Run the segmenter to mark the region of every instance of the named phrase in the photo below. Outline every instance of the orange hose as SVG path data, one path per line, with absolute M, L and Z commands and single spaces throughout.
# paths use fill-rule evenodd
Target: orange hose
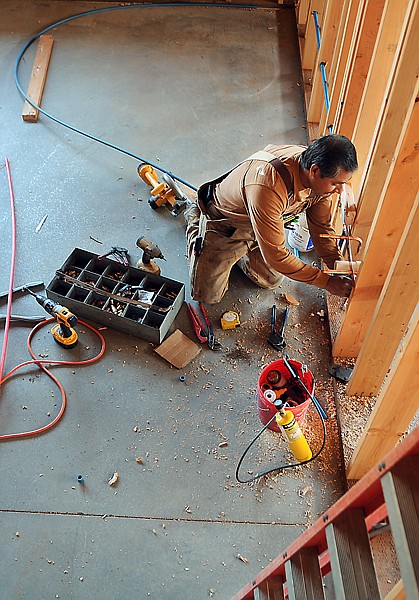
M 98 360 L 103 356 L 106 346 L 105 340 L 101 333 L 93 327 L 82 321 L 78 322 L 97 334 L 101 341 L 101 348 L 98 354 L 92 358 L 81 361 L 61 361 L 41 360 L 37 359 L 31 345 L 33 335 L 45 324 L 55 321 L 55 319 L 48 319 L 35 325 L 28 336 L 27 344 L 28 350 L 34 360 L 24 362 L 15 367 L 0 380 L 0 386 L 15 373 L 19 369 L 27 365 L 34 364 L 38 365 L 54 382 L 58 387 L 61 393 L 62 399 L 60 410 L 55 418 L 48 424 L 40 428 L 28 431 L 10 434 L 0 435 L 0 441 L 20 438 L 43 433 L 55 426 L 61 418 L 66 408 L 66 394 L 62 385 L 58 380 L 44 365 L 73 365 L 71 366 L 92 364 Z

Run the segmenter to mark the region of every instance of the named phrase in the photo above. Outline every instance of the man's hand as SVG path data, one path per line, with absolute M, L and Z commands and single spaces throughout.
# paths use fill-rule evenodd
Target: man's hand
M 354 285 L 352 278 L 343 276 L 330 276 L 327 284 L 324 288 L 331 294 L 343 297 L 349 297 Z

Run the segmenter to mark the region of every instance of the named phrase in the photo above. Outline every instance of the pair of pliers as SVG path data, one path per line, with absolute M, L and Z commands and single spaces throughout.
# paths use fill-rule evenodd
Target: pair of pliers
M 206 328 L 202 323 L 196 311 L 193 306 L 189 302 L 187 305 L 188 310 L 195 333 L 200 343 L 207 343 L 210 349 L 214 351 L 220 350 L 222 346 L 215 338 L 210 322 L 203 306 L 201 302 L 199 302 L 199 307 L 205 322 Z
M 125 266 L 129 266 L 129 258 L 128 249 L 117 246 L 113 246 L 110 251 L 98 257 L 99 260 L 105 258 L 109 256 L 113 256 L 115 260 Z

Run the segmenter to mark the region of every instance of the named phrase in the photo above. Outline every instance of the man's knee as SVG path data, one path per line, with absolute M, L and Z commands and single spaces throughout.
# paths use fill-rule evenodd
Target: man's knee
M 252 282 L 259 287 L 266 289 L 273 289 L 279 286 L 284 281 L 284 275 L 273 270 L 262 260 L 256 261 L 252 259 L 251 254 L 245 254 L 237 263 L 237 265 Z

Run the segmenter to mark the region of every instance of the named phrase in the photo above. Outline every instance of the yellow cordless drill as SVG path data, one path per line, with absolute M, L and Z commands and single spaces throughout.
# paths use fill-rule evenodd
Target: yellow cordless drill
M 54 339 L 58 344 L 67 349 L 75 347 L 78 341 L 78 335 L 74 328 L 78 321 L 77 317 L 65 307 L 52 300 L 47 297 L 32 291 L 28 288 L 24 288 L 28 293 L 34 297 L 37 301 L 52 317 L 56 319 L 57 324 L 52 327 L 51 332 Z

